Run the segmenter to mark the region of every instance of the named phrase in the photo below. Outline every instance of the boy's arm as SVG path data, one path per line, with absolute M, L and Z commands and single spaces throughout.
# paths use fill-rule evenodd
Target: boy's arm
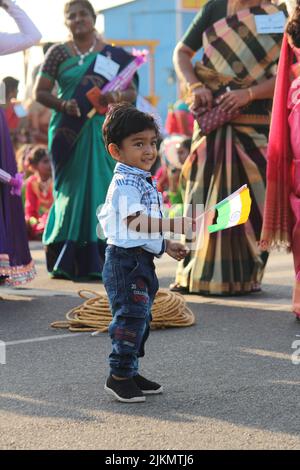
M 160 233 L 166 233 L 168 232 L 176 234 L 187 234 L 192 231 L 193 223 L 193 219 L 188 217 L 164 218 L 156 218 L 148 216 L 142 213 L 138 212 L 138 213 L 131 215 L 126 218 L 127 225 L 130 230 L 135 231 L 141 233 L 151 233 L 155 234 Z

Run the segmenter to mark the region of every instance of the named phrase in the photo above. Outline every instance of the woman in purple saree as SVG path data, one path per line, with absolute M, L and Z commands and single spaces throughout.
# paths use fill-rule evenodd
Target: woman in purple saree
M 3 183 L 0 183 L 0 284 L 18 285 L 32 279 L 35 275 L 35 271 L 29 250 L 24 216 L 21 197 L 11 194 L 11 187 Z M 41 35 L 26 13 L 10 0 L 0 0 L 0 4 L 15 21 L 19 28 L 19 32 L 11 34 L 0 32 L 0 55 L 8 54 L 26 49 L 36 43 L 41 39 Z M 14 152 L 10 138 L 8 129 L 2 108 L 0 110 L 0 168 L 13 176 L 17 173 L 17 169 Z
M 11 285 L 17 285 L 30 280 L 34 277 L 35 271 L 32 259 L 29 251 L 25 221 L 21 198 L 20 196 L 12 195 L 10 186 L 0 183 L 0 281 L 4 282 Z M 0 108 L 0 168 L 12 175 L 17 174 L 17 169 L 14 152 L 10 138 L 9 132 L 3 111 Z

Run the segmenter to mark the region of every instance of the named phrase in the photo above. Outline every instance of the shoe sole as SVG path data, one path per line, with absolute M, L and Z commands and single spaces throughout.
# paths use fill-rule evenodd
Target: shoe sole
M 119 401 L 125 403 L 132 403 L 145 402 L 145 400 L 146 400 L 144 396 L 138 397 L 128 398 L 128 399 L 120 397 L 118 394 L 111 389 L 105 385 L 104 388 L 104 389 L 107 393 L 115 398 Z
M 152 395 L 159 394 L 163 393 L 163 388 L 162 385 L 159 389 L 155 390 L 142 390 L 142 389 L 140 390 L 144 393 L 142 394 L 148 395 Z

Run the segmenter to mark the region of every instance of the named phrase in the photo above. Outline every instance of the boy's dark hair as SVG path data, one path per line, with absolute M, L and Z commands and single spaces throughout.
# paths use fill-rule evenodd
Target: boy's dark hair
M 9 94 L 15 90 L 17 90 L 19 85 L 19 81 L 16 79 L 10 76 L 8 76 L 4 78 L 3 81 L 5 84 L 6 99 L 9 95 Z
M 154 118 L 149 114 L 140 111 L 133 105 L 126 103 L 121 103 L 110 106 L 103 126 L 103 136 L 106 147 L 108 149 L 109 144 L 113 143 L 120 147 L 124 139 L 134 134 L 147 130 L 153 130 L 159 138 L 159 131 L 158 126 Z
M 39 147 L 36 147 L 32 150 L 29 158 L 28 159 L 31 165 L 36 165 L 46 156 L 48 156 L 48 152 L 46 147 L 42 147 L 38 146 Z

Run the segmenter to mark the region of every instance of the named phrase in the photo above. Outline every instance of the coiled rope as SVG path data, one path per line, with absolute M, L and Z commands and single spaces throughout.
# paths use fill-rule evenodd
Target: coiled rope
M 51 327 L 68 329 L 72 332 L 107 332 L 109 324 L 112 319 L 112 317 L 107 296 L 88 290 L 81 290 L 78 293 L 81 298 L 86 299 L 83 304 L 69 311 L 66 315 L 66 321 L 58 321 L 51 324 Z M 187 307 L 185 299 L 182 295 L 173 293 L 166 290 L 159 290 L 156 296 L 152 309 L 152 316 L 151 329 L 158 329 L 174 327 L 187 327 L 195 324 L 195 317 L 193 312 Z

